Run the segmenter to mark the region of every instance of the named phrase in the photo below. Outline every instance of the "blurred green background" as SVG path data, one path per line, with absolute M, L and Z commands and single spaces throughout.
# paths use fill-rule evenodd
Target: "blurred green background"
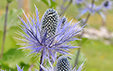
M 3 58 L 0 62 L 1 69 L 5 70 L 6 69 L 8 71 L 10 68 L 11 70 L 12 71 L 16 71 L 16 64 L 17 64 L 22 67 L 24 67 L 24 70 L 27 71 L 30 67 L 33 71 L 36 67 L 37 70 L 39 66 L 39 58 L 37 58 L 37 55 L 31 55 L 27 56 L 29 52 L 29 50 L 22 51 L 21 49 L 17 49 L 21 47 L 22 46 L 17 45 L 18 41 L 13 37 L 21 37 L 15 33 L 18 31 L 21 31 L 19 27 L 19 25 L 21 22 L 18 17 L 18 15 L 20 16 L 24 15 L 22 14 L 22 10 L 18 8 L 18 1 L 13 1 L 9 6 L 7 28 L 6 27 L 7 32 L 6 35 L 5 46 L 4 51 Z M 81 54 L 80 52 L 78 67 L 85 59 L 84 70 L 89 71 L 112 71 L 113 69 L 112 64 L 113 66 L 113 43 L 113 38 L 110 39 L 111 44 L 107 44 L 104 42 L 103 41 L 107 39 L 96 39 L 98 40 L 83 38 L 82 41 L 83 41 L 81 49 Z M 28 13 L 31 15 L 35 13 L 35 9 L 34 5 L 36 5 L 38 9 L 39 13 L 40 20 L 41 18 L 44 13 L 44 12 L 50 7 L 43 2 L 44 1 L 38 0 L 31 0 L 29 4 L 29 9 L 27 9 L 27 13 Z M 5 8 L 7 3 L 6 0 L 0 0 L 0 47 L 2 46 L 3 34 L 4 23 L 5 13 Z M 98 14 L 94 14 L 96 15 L 91 16 L 87 23 L 88 23 L 89 27 L 92 27 L 98 29 L 102 26 L 102 19 Z M 75 6 L 71 4 L 69 8 L 68 8 L 64 14 L 68 19 L 68 21 L 72 19 L 73 19 L 73 22 L 78 20 L 75 19 L 78 13 L 77 12 L 78 8 Z M 106 27 L 108 31 L 113 32 L 113 9 L 107 13 L 106 16 Z M 55 4 L 55 6 L 59 5 L 58 6 L 63 2 L 60 0 L 56 0 L 56 3 L 53 2 L 53 7 Z M 75 40 L 74 42 L 70 42 L 73 44 L 77 46 L 78 46 L 77 42 Z M 76 55 L 76 51 L 77 49 L 73 50 L 72 51 L 73 54 L 75 51 L 75 57 Z M 98 4 L 99 4 L 104 0 L 99 0 Z M 85 15 L 82 17 L 84 18 L 87 16 Z M 67 1 L 65 5 L 69 3 Z M 24 7 L 27 4 L 23 4 Z M 1 53 L 1 47 L 0 49 L 0 55 Z M 58 11 L 58 9 L 60 8 L 56 7 Z M 72 61 L 71 63 L 73 63 Z M 23 10 L 23 7 L 22 8 Z

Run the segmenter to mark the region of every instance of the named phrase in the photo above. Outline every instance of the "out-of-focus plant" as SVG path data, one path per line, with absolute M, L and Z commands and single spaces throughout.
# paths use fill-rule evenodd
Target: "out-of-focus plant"
M 78 20 L 82 20 L 82 22 L 81 25 L 86 25 L 87 21 L 89 20 L 89 18 L 91 15 L 94 15 L 95 13 L 98 13 L 99 15 L 101 15 L 102 18 L 105 22 L 106 18 L 105 18 L 105 15 L 103 13 L 106 10 L 106 11 L 111 9 L 111 6 L 112 6 L 112 1 L 109 0 L 107 0 L 101 3 L 100 5 L 97 6 L 94 2 L 98 2 L 97 0 L 91 0 L 90 2 L 88 0 L 84 1 L 84 0 L 73 0 L 73 5 L 76 5 L 78 7 L 79 10 L 78 10 L 79 13 L 78 16 L 76 16 L 76 19 L 78 19 Z M 76 58 L 75 66 L 77 65 L 77 62 L 78 62 L 78 56 L 79 56 L 80 49 L 78 49 L 77 57 Z M 86 19 L 84 21 L 83 18 L 81 16 L 83 16 L 84 14 L 87 14 L 87 16 Z M 81 33 L 80 38 L 82 38 L 82 36 L 84 34 L 84 31 Z M 82 45 L 80 41 L 80 46 Z M 92 1 L 92 2 L 91 1 Z M 88 13 L 88 14 L 87 13 Z
M 79 13 L 78 16 L 76 16 L 76 19 L 80 21 L 81 20 L 81 24 L 80 24 L 81 26 L 86 25 L 87 21 L 89 20 L 89 18 L 91 15 L 94 15 L 95 13 L 98 13 L 102 18 L 104 21 L 106 21 L 106 16 L 105 16 L 104 11 L 106 11 L 107 12 L 107 11 L 112 9 L 113 3 L 111 0 L 105 0 L 105 1 L 102 1 L 102 3 L 100 3 L 100 5 L 97 6 L 94 2 L 98 2 L 97 0 L 63 0 L 64 2 L 63 3 L 65 3 L 65 1 L 71 2 L 72 4 L 78 7 L 78 12 Z M 83 16 L 84 15 L 87 14 L 87 16 L 85 20 L 81 16 Z M 84 30 L 80 36 L 81 39 L 83 34 L 84 34 Z M 77 61 L 77 59 L 76 59 L 75 66 L 77 64 L 78 61 Z M 63 4 L 61 5 L 61 8 L 63 8 L 63 6 L 62 5 L 65 5 Z M 78 51 L 77 58 L 78 58 L 79 52 Z M 65 9 L 63 13 L 66 11 Z M 80 42 L 80 46 L 81 46 L 81 42 Z M 67 9 L 68 7 L 66 8 Z M 67 5 L 67 6 L 69 6 Z M 61 13 L 62 14 L 62 13 Z
M 2 45 L 1 54 L 1 58 L 2 60 L 4 48 L 5 41 L 6 31 L 7 21 L 7 17 L 9 5 L 10 2 L 11 4 L 12 0 L 7 0 L 6 9 L 5 17 L 4 28 L 3 40 Z M 0 67 L 1 67 L 1 66 L 0 65 Z
M 17 15 L 22 15 L 22 14 L 21 10 L 18 10 L 14 9 L 8 12 L 7 22 L 7 25 L 6 30 L 10 30 L 13 26 L 14 27 L 18 26 L 21 22 L 18 17 Z M 0 18 L 0 31 L 3 31 L 4 26 L 3 26 L 5 15 L 4 13 Z
M 112 9 L 113 3 L 112 1 L 108 0 L 103 1 L 100 5 L 97 6 L 95 3 L 92 4 L 86 0 L 85 2 L 82 2 L 82 6 L 80 2 L 79 5 L 81 5 L 78 11 L 79 13 L 77 17 L 76 18 L 76 19 L 81 20 L 82 20 L 81 16 L 83 16 L 85 14 L 89 13 L 91 15 L 95 15 L 93 14 L 97 13 L 101 16 L 104 21 L 106 20 L 105 14 L 102 13 L 104 12 Z M 97 0 L 96 2 L 98 2 Z M 94 1 L 95 1 L 96 0 L 94 0 Z
M 54 0 L 40 0 L 43 2 L 50 8 L 56 8 L 57 4 L 57 2 L 56 4 Z
M 21 24 L 21 22 L 18 17 L 17 15 L 22 15 L 22 14 L 21 10 L 18 10 L 18 11 L 15 9 L 14 9 L 10 11 L 8 11 L 8 8 L 10 4 L 12 1 L 10 0 L 5 0 L 7 1 L 6 8 L 6 13 L 1 16 L 0 19 L 0 46 L 2 46 L 1 49 L 1 54 L 0 52 L 1 56 L 0 63 L 1 68 L 7 70 L 7 69 L 10 70 L 8 69 L 14 70 L 15 66 L 16 66 L 15 63 L 20 63 L 21 61 L 22 60 L 19 61 L 18 59 L 18 62 L 15 62 L 17 61 L 12 59 L 17 57 L 15 56 L 19 56 L 16 54 L 19 54 L 20 51 L 21 53 L 21 49 L 18 53 L 18 50 L 17 53 L 14 51 L 17 50 L 13 48 L 18 47 L 20 46 L 17 46 L 17 44 L 13 37 L 15 36 L 15 33 L 18 28 L 19 30 L 18 26 L 20 22 Z M 4 23 L 5 20 L 5 25 Z M 3 38 L 3 42 L 2 40 Z
M 14 0 L 7 0 L 8 3 L 10 3 Z

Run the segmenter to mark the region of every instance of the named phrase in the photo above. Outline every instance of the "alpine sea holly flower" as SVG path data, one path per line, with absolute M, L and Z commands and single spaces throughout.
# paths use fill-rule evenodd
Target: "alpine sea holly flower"
M 77 70 L 75 66 L 73 70 L 72 67 L 70 64 L 69 60 L 67 59 L 70 57 L 66 56 L 62 56 L 60 57 L 59 58 L 57 62 L 56 69 L 55 71 L 81 71 L 83 67 L 84 61 L 78 69 Z
M 26 33 L 21 33 L 20 31 L 21 35 L 25 38 L 24 39 L 20 39 L 25 42 L 23 48 L 32 50 L 31 54 L 32 53 L 41 53 L 42 59 L 42 64 L 46 58 L 50 60 L 55 61 L 55 54 L 58 52 L 62 54 L 68 54 L 69 49 L 78 48 L 75 46 L 68 45 L 65 43 L 72 41 L 78 40 L 75 36 L 81 31 L 84 26 L 81 28 L 77 28 L 77 24 L 79 24 L 79 22 L 72 26 L 71 23 L 71 21 L 67 23 L 65 23 L 65 24 L 62 28 L 61 30 L 62 21 L 64 20 L 60 20 L 59 22 L 58 15 L 58 14 L 56 10 L 52 9 L 48 9 L 43 16 L 41 21 L 40 23 L 38 15 L 38 10 L 36 6 L 35 5 L 36 13 L 36 18 L 33 17 L 33 18 L 29 16 L 30 20 L 28 18 L 24 12 L 24 14 L 27 20 L 27 24 L 22 18 L 19 17 L 23 24 L 24 25 L 21 25 L 22 30 Z
M 42 67 L 44 71 L 81 71 L 83 68 L 84 61 L 78 69 L 77 70 L 75 66 L 72 70 L 72 67 L 68 59 L 71 57 L 65 56 L 60 56 L 57 61 L 56 67 L 53 67 L 53 66 L 49 60 L 50 66 L 51 67 L 47 68 L 43 67 L 43 65 L 40 66 Z
M 94 4 L 90 4 L 92 3 L 85 2 L 85 6 L 84 7 L 79 9 L 80 13 L 79 13 L 78 17 L 80 17 L 86 13 L 88 12 L 92 15 L 96 14 L 95 13 L 100 11 L 101 10 L 101 6 L 97 6 Z
M 98 12 L 104 21 L 106 21 L 106 15 L 102 12 L 107 12 L 107 11 L 112 9 L 113 3 L 113 1 L 109 0 L 104 0 L 106 1 L 102 2 L 101 6 L 100 4 L 101 9 L 102 10 Z
M 45 14 L 43 15 L 43 17 L 42 17 L 42 22 L 41 22 L 41 32 L 42 34 L 41 35 L 42 35 L 42 37 L 44 37 L 44 34 L 47 31 L 47 35 L 46 35 L 46 38 L 48 38 L 48 41 L 54 40 L 54 38 L 53 39 L 50 39 L 51 37 L 53 37 L 55 34 L 56 33 L 57 24 L 58 24 L 58 15 L 57 12 L 54 10 L 53 9 L 49 9 L 45 12 Z M 47 45 L 49 42 L 47 42 Z M 50 40 L 49 39 L 50 39 Z
M 113 3 L 113 2 L 109 0 L 105 0 L 104 3 L 103 1 L 101 5 L 103 10 L 108 10 L 112 9 Z
M 56 69 L 56 71 L 71 71 L 71 66 L 67 56 L 62 56 L 60 57 L 59 58 L 57 62 Z

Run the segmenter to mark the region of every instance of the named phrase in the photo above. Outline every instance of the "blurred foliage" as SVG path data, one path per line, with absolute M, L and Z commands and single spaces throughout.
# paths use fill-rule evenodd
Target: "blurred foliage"
M 22 15 L 22 12 L 23 11 L 14 9 L 8 12 L 7 23 L 7 30 L 10 30 L 12 28 L 10 27 L 19 26 L 17 25 L 21 22 L 20 21 L 18 17 L 18 15 Z M 5 12 L 0 18 L 0 31 L 3 31 L 4 25 L 3 26 L 5 19 Z
M 73 41 L 69 42 L 74 46 L 77 46 L 82 45 L 89 40 L 87 38 L 83 38 L 80 40 Z M 88 60 L 87 59 L 84 54 L 83 52 L 80 52 L 78 59 L 77 69 L 84 61 Z M 70 60 L 72 66 L 74 66 L 75 60 L 76 60 L 76 56 L 78 51 L 78 49 L 74 50 L 71 50 L 73 55 L 71 55 L 72 60 Z
M 10 3 L 14 0 L 7 0 L 8 3 Z
M 87 60 L 87 59 L 84 54 L 85 53 L 80 52 L 78 60 L 77 68 L 84 62 Z M 77 52 L 79 50 L 75 50 L 72 56 L 69 56 L 73 59 L 70 60 L 71 66 L 74 66 L 76 58 Z
M 113 45 L 109 45 L 104 43 L 103 41 L 99 40 L 87 40 L 82 46 L 81 52 L 82 51 L 83 52 L 87 59 L 86 63 L 85 61 L 84 69 L 87 71 L 112 71 L 113 69 L 112 64 L 113 66 L 113 60 L 112 62 L 113 58 L 112 56 L 113 52 Z
M 24 64 L 28 64 L 30 60 L 30 57 L 26 57 L 25 55 L 26 53 L 21 50 L 17 50 L 17 47 L 11 49 L 9 49 L 8 52 L 4 53 L 3 56 L 2 64 L 1 65 L 3 69 L 9 69 L 7 70 L 11 69 L 15 69 L 16 68 L 16 64 L 19 64 L 23 62 Z M 7 67 L 6 68 L 6 66 L 7 66 Z M 7 68 L 8 67 L 10 68 Z
M 6 40 L 5 45 L 4 52 L 7 52 L 9 49 L 17 47 L 17 44 L 13 37 L 15 36 L 15 32 L 20 29 L 19 28 L 18 26 L 20 22 L 21 23 L 17 15 L 22 15 L 22 14 L 21 10 L 16 11 L 18 10 L 12 10 L 8 12 L 7 26 L 6 29 Z M 4 24 L 5 14 L 3 14 L 0 18 L 0 46 L 2 46 L 3 30 L 4 26 Z
M 56 3 L 52 0 L 40 0 L 43 2 L 49 7 L 52 8 L 56 8 L 57 4 L 58 3 Z

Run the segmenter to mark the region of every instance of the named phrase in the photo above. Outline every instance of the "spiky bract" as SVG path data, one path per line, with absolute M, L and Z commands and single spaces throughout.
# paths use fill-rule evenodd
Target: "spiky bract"
M 37 7 L 35 5 L 36 11 L 36 17 L 35 19 L 33 15 L 33 18 L 29 16 L 30 20 L 28 18 L 24 12 L 24 14 L 27 20 L 27 24 L 22 18 L 19 17 L 22 22 L 25 25 L 20 25 L 22 26 L 22 30 L 26 33 L 21 33 L 21 34 L 24 38 L 25 39 L 20 39 L 25 42 L 23 48 L 32 50 L 31 54 L 32 53 L 41 53 L 43 55 L 42 60 L 42 64 L 44 61 L 44 59 L 49 59 L 49 60 L 54 62 L 56 58 L 57 55 L 55 54 L 58 52 L 62 54 L 68 54 L 69 49 L 78 48 L 75 46 L 68 45 L 65 43 L 72 41 L 78 40 L 75 36 L 81 31 L 84 26 L 80 28 L 77 28 L 77 26 L 79 22 L 73 25 L 72 27 L 71 22 L 71 20 L 68 24 L 68 22 L 64 24 L 64 27 L 63 25 L 61 30 L 61 27 L 63 19 L 59 21 L 57 12 L 53 9 L 48 9 L 45 13 L 43 17 L 41 23 L 39 20 Z

